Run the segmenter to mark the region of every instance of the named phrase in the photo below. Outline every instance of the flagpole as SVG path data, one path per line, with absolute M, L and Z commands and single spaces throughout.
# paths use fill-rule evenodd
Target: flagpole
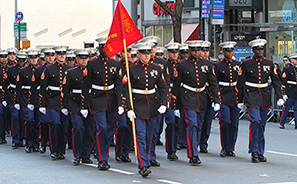
M 132 110 L 133 112 L 134 110 L 132 94 L 130 78 L 129 68 L 129 64 L 127 55 L 126 40 L 127 39 L 123 39 L 124 50 L 125 56 L 126 70 L 128 81 L 128 87 L 130 102 Z M 138 150 L 136 142 L 136 138 L 135 123 L 135 119 L 133 116 L 132 121 L 132 128 L 134 144 L 134 149 L 136 160 L 136 164 L 138 163 L 137 154 L 137 150 Z

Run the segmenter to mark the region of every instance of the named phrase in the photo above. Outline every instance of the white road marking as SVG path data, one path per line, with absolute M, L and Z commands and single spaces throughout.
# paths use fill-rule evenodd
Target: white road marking
M 276 154 L 282 155 L 291 156 L 297 157 L 297 154 L 286 153 L 282 152 L 271 151 L 267 151 L 265 152 Z
M 182 183 L 171 181 L 169 180 L 159 179 L 156 181 L 170 184 L 182 184 Z
M 134 173 L 130 172 L 117 169 L 111 168 L 108 170 L 111 171 L 124 174 L 129 175 L 133 175 L 137 173 Z M 97 165 L 95 164 L 82 164 L 87 166 L 96 167 L 97 169 Z

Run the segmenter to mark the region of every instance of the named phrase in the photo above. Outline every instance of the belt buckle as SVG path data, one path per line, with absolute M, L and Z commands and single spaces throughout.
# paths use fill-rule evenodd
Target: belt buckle
M 262 84 L 257 84 L 257 87 L 260 88 L 262 87 Z
M 145 95 L 149 94 L 149 90 L 147 89 L 145 89 L 144 92 Z
M 108 86 L 104 86 L 104 91 L 107 91 L 108 90 Z
M 201 90 L 201 88 L 196 88 L 196 92 L 200 92 Z
M 234 83 L 230 83 L 231 88 L 232 87 L 235 86 Z
M 59 91 L 62 91 L 62 87 L 61 88 L 60 86 Z

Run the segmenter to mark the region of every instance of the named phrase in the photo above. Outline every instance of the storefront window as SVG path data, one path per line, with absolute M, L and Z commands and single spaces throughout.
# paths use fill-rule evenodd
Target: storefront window
M 164 45 L 163 44 L 163 26 L 155 26 L 155 34 L 154 35 L 159 37 L 161 39 L 160 43 L 157 44 L 160 46 Z
M 163 26 L 164 34 L 164 45 L 168 44 L 172 39 L 173 38 L 172 25 L 165 25 Z
M 153 34 L 153 26 L 149 26 L 145 28 L 145 36 L 152 36 Z

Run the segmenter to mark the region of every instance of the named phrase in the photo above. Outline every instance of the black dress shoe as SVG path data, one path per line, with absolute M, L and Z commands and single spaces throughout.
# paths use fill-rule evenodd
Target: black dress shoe
M 107 162 L 108 161 L 102 161 L 98 163 L 98 166 L 99 170 L 107 170 L 111 167 L 110 166 Z
M 50 154 L 50 157 L 55 160 L 59 158 L 59 155 L 57 153 L 53 152 Z
M 156 145 L 161 146 L 163 145 L 163 142 L 160 140 L 158 140 L 156 144 Z
M 43 154 L 46 152 L 46 146 L 40 148 L 40 153 Z
M 19 147 L 20 145 L 17 143 L 13 143 L 12 146 L 12 148 L 16 148 L 15 149 Z
M 252 157 L 251 160 L 253 163 L 257 163 L 261 160 L 259 160 L 259 156 L 258 153 L 252 153 Z
M 134 152 L 135 151 L 134 146 L 131 146 L 130 151 L 130 152 Z
M 160 165 L 160 163 L 155 160 L 151 160 L 150 162 L 151 166 L 155 167 L 159 167 Z
M 8 142 L 4 139 L 2 139 L 2 144 L 6 144 Z
M 40 152 L 40 149 L 36 147 L 34 149 L 33 147 L 33 152 Z
M 197 165 L 201 164 L 201 162 L 198 156 L 195 156 L 190 158 L 189 163 L 191 163 L 193 165 Z
M 20 142 L 19 147 L 25 147 L 25 146 L 22 142 L 21 144 Z
M 179 143 L 177 145 L 177 150 L 181 150 L 182 149 L 182 145 L 183 144 Z
M 173 153 L 169 153 L 167 156 L 167 160 L 168 159 L 171 161 L 178 160 L 178 156 L 174 153 L 176 152 L 171 152 Z
M 91 154 L 95 154 L 95 150 L 93 149 L 92 148 Z
M 226 149 L 223 148 L 220 153 L 221 158 L 222 157 L 226 157 L 227 156 L 227 152 Z
M 75 157 L 73 161 L 73 163 L 76 167 L 77 166 L 81 164 L 81 159 L 79 157 Z
M 122 156 L 121 159 L 122 162 L 131 162 L 131 159 L 130 158 L 126 156 Z
M 26 153 L 31 153 L 31 148 L 30 147 L 26 147 L 25 149 Z
M 281 129 L 285 129 L 285 126 L 280 124 L 279 127 Z
M 73 149 L 73 148 L 72 144 L 68 144 L 68 149 Z
M 116 146 L 114 142 L 111 142 L 110 147 L 115 147 Z
M 227 151 L 227 156 L 231 157 L 235 157 L 236 156 L 234 152 L 232 151 Z
M 65 159 L 65 156 L 63 154 L 59 154 L 58 158 L 61 159 Z
M 115 160 L 119 162 L 121 162 L 121 157 L 123 156 L 115 156 Z
M 151 170 L 147 167 L 143 167 L 139 170 L 139 174 L 143 175 L 141 176 L 143 177 L 147 177 L 151 172 Z
M 182 144 L 182 149 L 187 149 L 187 144 Z
M 91 164 L 93 164 L 93 161 L 89 158 L 83 158 L 82 161 L 82 163 Z
M 200 153 L 208 153 L 208 152 L 207 148 L 201 148 L 200 151 Z
M 258 155 L 259 157 L 259 161 L 262 162 L 267 162 L 267 158 L 262 155 Z

